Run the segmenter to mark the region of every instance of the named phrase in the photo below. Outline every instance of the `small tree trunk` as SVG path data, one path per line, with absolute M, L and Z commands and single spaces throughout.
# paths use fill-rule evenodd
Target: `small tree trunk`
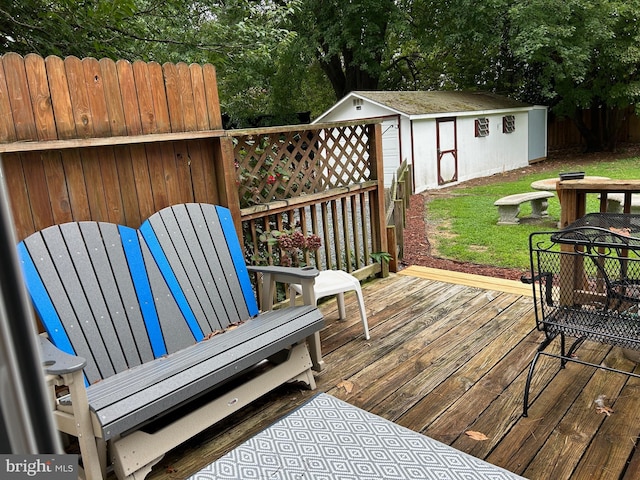
M 594 120 L 595 115 L 597 118 L 597 114 L 592 108 L 591 129 L 585 122 L 583 116 L 583 109 L 576 108 L 573 116 L 573 120 L 577 128 L 585 142 L 585 150 L 588 152 L 600 151 L 602 149 L 599 140 L 599 136 L 593 128 Z

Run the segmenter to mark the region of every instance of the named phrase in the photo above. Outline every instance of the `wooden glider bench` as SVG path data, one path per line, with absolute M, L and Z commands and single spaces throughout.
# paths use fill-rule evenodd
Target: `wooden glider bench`
M 41 338 L 42 353 L 58 429 L 78 438 L 84 472 L 88 479 L 105 478 L 111 466 L 119 478 L 143 479 L 166 452 L 285 382 L 302 381 L 312 389 L 316 388 L 311 368 L 322 369 L 318 332 L 323 327 L 323 316 L 315 306 L 313 283 L 318 270 L 277 267 L 247 267 L 229 210 L 212 205 L 186 204 L 166 208 L 151 216 L 138 230 L 110 223 L 80 222 L 53 226 L 28 236 L 18 247 L 28 289 L 49 339 Z M 262 272 L 264 287 L 263 310 L 272 309 L 270 298 L 276 281 L 304 285 L 304 305 L 259 313 L 248 270 Z
M 531 218 L 537 218 L 544 217 L 548 215 L 547 209 L 548 203 L 547 199 L 554 196 L 553 193 L 545 191 L 535 191 L 533 192 L 528 192 L 506 196 L 494 202 L 494 205 L 497 206 L 500 217 L 497 225 L 518 224 L 519 220 L 518 216 L 521 204 L 527 202 L 531 202 L 532 211 Z

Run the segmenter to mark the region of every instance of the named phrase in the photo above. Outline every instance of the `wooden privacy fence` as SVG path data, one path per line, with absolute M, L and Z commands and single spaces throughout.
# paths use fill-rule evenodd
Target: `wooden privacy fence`
M 0 57 L 0 155 L 19 241 L 38 229 L 63 222 L 89 220 L 113 222 L 137 228 L 144 219 L 168 205 L 193 201 L 225 205 L 232 211 L 238 232 L 244 237 L 248 258 L 260 248 L 259 232 L 288 225 L 319 234 L 324 240 L 322 250 L 311 260 L 321 268 L 341 268 L 364 276 L 384 270 L 367 255 L 387 248 L 384 228 L 380 125 L 378 121 L 257 129 L 241 131 L 223 131 L 214 66 L 208 65 L 166 64 L 74 58 L 24 56 L 10 53 Z
M 110 221 L 136 227 L 155 211 L 172 204 L 187 201 L 219 203 L 226 200 L 218 188 L 223 171 L 214 163 L 222 161 L 220 135 L 221 123 L 215 71 L 211 65 L 164 64 L 104 60 L 49 57 L 44 59 L 36 55 L 5 54 L 0 64 L 0 141 L 3 145 L 3 163 L 19 239 L 49 225 L 74 220 Z M 206 132 L 206 136 L 199 138 L 195 132 Z

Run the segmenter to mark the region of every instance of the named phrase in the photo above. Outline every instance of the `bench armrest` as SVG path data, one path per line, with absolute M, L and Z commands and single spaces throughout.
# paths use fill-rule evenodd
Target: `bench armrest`
M 59 349 L 51 343 L 48 339 L 41 335 L 39 335 L 41 358 L 43 365 L 46 374 L 55 375 L 61 375 L 71 373 L 82 370 L 86 366 L 86 361 L 84 358 L 68 354 Z
M 263 289 L 261 301 L 261 306 L 264 311 L 271 310 L 273 306 L 273 300 L 275 292 L 275 286 L 277 282 L 291 284 L 300 284 L 303 292 L 303 300 L 305 305 L 315 305 L 316 301 L 313 289 L 315 278 L 320 272 L 314 267 L 305 267 L 301 268 L 276 266 L 247 266 L 248 271 L 262 274 L 263 282 Z
M 315 267 L 305 267 L 301 268 L 276 266 L 246 266 L 249 272 L 261 273 L 264 275 L 269 275 L 275 282 L 288 283 L 300 283 L 304 280 L 313 279 L 320 273 Z

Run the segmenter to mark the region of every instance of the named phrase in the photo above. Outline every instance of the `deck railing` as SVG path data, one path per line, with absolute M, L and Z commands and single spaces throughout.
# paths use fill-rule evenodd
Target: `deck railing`
M 397 169 L 393 179 L 391 187 L 385 191 L 385 222 L 387 226 L 387 237 L 388 247 L 391 258 L 389 265 L 390 270 L 394 272 L 398 270 L 398 264 L 403 255 L 404 243 L 404 229 L 406 222 L 406 214 L 409 207 L 412 190 L 412 177 L 410 169 L 406 158 Z
M 226 133 L 233 137 L 235 166 L 243 237 L 249 261 L 278 264 L 282 253 L 279 248 L 267 244 L 259 239 L 273 230 L 300 230 L 304 235 L 315 234 L 322 238 L 322 247 L 315 252 L 306 254 L 305 263 L 323 269 L 341 269 L 362 278 L 381 272 L 386 275 L 386 266 L 375 261 L 370 254 L 387 250 L 384 216 L 384 193 L 380 146 L 380 126 L 375 123 L 342 122 L 333 124 L 230 131 Z

